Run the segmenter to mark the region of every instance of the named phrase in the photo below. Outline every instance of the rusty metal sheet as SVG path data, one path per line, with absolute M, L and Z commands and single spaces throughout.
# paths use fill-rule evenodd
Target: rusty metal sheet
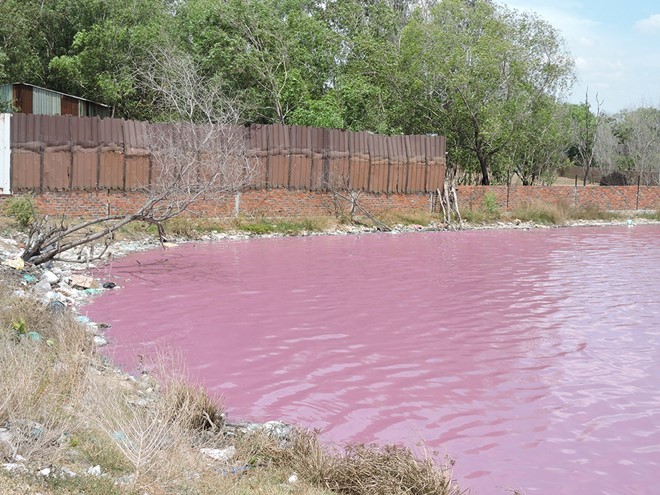
M 146 188 L 149 184 L 150 157 L 146 155 L 133 155 L 126 157 L 126 182 L 125 187 L 127 190 L 131 189 L 133 190 Z
M 46 151 L 43 155 L 43 176 L 42 189 L 51 191 L 54 190 L 62 190 L 69 189 L 70 182 L 71 152 L 55 151 Z
M 250 182 L 250 187 L 255 188 L 260 188 L 265 187 L 267 182 L 268 162 L 268 126 L 255 124 L 250 126 L 246 138 L 248 141 L 249 164 L 252 169 L 252 178 Z
M 445 168 L 444 164 L 435 164 L 433 165 L 429 165 L 427 177 L 426 182 L 426 192 L 433 192 L 438 189 L 442 189 L 444 185 Z
M 41 154 L 36 152 L 20 149 L 13 149 L 11 156 L 11 177 L 12 189 L 15 191 L 30 189 L 38 190 L 41 186 Z
M 328 185 L 328 178 L 327 161 L 325 143 L 326 138 L 324 129 L 316 127 L 310 128 L 311 142 L 310 147 L 312 156 L 311 167 L 311 173 L 310 186 L 312 190 L 326 190 Z
M 73 145 L 74 151 L 80 148 L 97 150 L 99 144 L 99 125 L 100 119 L 96 117 L 83 117 L 81 118 L 73 118 L 70 120 L 71 126 L 71 140 Z
M 289 187 L 294 188 L 311 188 L 312 151 L 311 153 L 311 128 L 300 126 L 290 126 L 290 143 L 291 147 L 290 174 Z
M 269 145 L 269 158 L 268 185 L 275 188 L 282 187 L 286 188 L 289 184 L 290 131 L 288 126 L 280 124 L 274 124 L 270 126 Z
M 149 145 L 148 123 L 144 122 L 130 120 L 123 122 L 124 147 L 127 156 L 147 156 L 150 154 Z
M 281 155 L 273 155 L 269 157 L 269 169 L 268 186 L 274 188 L 284 188 L 288 187 L 288 182 L 290 162 L 290 157 L 287 155 Z
M 426 143 L 426 148 L 427 162 L 429 167 L 427 175 L 426 186 L 426 191 L 430 192 L 443 187 L 444 182 L 445 160 L 445 138 L 442 136 L 427 136 Z
M 388 192 L 399 193 L 406 192 L 408 167 L 408 160 L 405 140 L 405 136 L 400 135 L 390 136 L 387 140 L 389 159 L 389 165 Z
M 12 116 L 11 123 L 10 139 L 12 149 L 23 149 L 37 152 L 42 149 L 41 131 L 41 118 L 37 116 L 19 113 Z
M 328 169 L 330 180 L 338 181 L 347 190 L 350 183 L 350 157 L 348 133 L 338 129 L 327 129 L 327 143 Z
M 73 97 L 66 95 L 61 95 L 61 115 L 69 115 L 78 117 L 80 112 L 79 105 L 79 100 Z
M 13 91 L 14 95 L 14 103 L 20 113 L 27 114 L 33 114 L 33 87 L 21 84 L 16 84 Z
M 107 118 L 105 119 L 100 119 L 99 122 L 98 133 L 99 143 L 101 147 L 101 151 L 116 151 L 123 150 L 123 144 L 124 144 L 122 119 Z
M 71 144 L 71 122 L 72 118 L 70 116 L 48 115 L 35 116 L 41 120 L 41 139 L 47 151 L 56 151 L 70 150 Z
M 379 193 L 383 192 L 387 192 L 389 164 L 387 146 L 387 137 L 382 135 L 369 134 L 368 139 L 371 167 L 370 166 L 369 188 L 369 192 Z
M 426 189 L 426 176 L 427 172 L 426 155 L 426 149 L 425 145 L 426 137 L 422 135 L 411 135 L 405 137 L 405 141 L 408 158 L 408 169 L 406 193 L 413 193 L 424 192 Z
M 99 166 L 99 188 L 104 189 L 124 189 L 124 156 L 123 152 L 117 151 L 103 151 L 100 153 Z
M 98 182 L 98 175 L 99 155 L 96 150 L 90 149 L 79 148 L 74 147 L 72 159 L 71 184 L 72 189 L 85 190 L 92 190 L 97 188 Z
M 350 132 L 348 135 L 348 142 L 350 167 L 349 188 L 355 190 L 367 190 L 369 183 L 369 175 L 370 161 L 368 141 L 368 132 Z

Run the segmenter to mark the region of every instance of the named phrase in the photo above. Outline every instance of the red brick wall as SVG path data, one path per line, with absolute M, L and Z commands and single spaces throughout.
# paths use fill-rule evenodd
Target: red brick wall
M 332 193 L 278 189 L 252 190 L 242 193 L 240 199 L 240 214 L 273 217 L 321 216 L 335 214 L 337 206 L 347 212 L 351 205 L 343 199 L 335 200 Z M 536 186 L 519 186 L 510 188 L 508 192 L 508 209 L 533 201 L 552 203 L 562 202 L 571 206 L 592 206 L 600 209 L 623 210 L 635 210 L 637 203 L 637 186 L 606 187 Z M 43 214 L 88 217 L 102 216 L 111 213 L 121 213 L 133 210 L 143 202 L 144 196 L 137 192 L 81 191 L 35 193 L 37 208 Z M 361 193 L 359 203 L 372 213 L 379 213 L 390 210 L 399 211 L 430 211 L 431 199 L 430 194 L 383 194 Z M 500 208 L 507 209 L 507 186 L 458 186 L 459 208 L 481 207 L 486 192 L 494 195 Z M 210 217 L 229 217 L 235 213 L 235 196 L 230 196 L 223 200 L 196 204 L 192 210 L 197 215 Z M 660 186 L 642 186 L 639 191 L 639 209 L 660 209 Z M 8 197 L 0 195 L 0 202 Z
M 507 191 L 507 186 L 460 186 L 456 189 L 460 208 L 476 208 L 482 205 L 484 194 L 491 194 L 495 196 L 498 206 L 502 209 L 513 209 L 526 203 L 537 201 L 545 203 L 561 203 L 577 207 L 593 207 L 604 210 L 654 210 L 660 208 L 660 186 L 640 186 L 639 195 L 637 186 L 586 187 L 562 186 L 513 186 Z

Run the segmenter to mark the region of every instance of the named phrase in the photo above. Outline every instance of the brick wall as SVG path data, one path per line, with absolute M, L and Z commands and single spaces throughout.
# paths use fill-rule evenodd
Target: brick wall
M 486 194 L 490 194 L 495 197 L 498 205 L 501 209 L 512 209 L 530 202 L 555 203 L 561 203 L 577 207 L 593 207 L 604 210 L 654 210 L 660 208 L 660 186 L 641 186 L 638 191 L 637 186 L 588 187 L 560 186 L 511 186 L 507 191 L 507 186 L 458 186 L 457 191 L 460 208 L 477 208 L 482 205 L 483 199 Z
M 507 193 L 507 186 L 458 186 L 459 208 L 475 208 L 482 205 L 484 194 L 493 194 L 500 209 L 508 209 L 512 209 L 527 202 L 563 203 L 568 205 L 582 207 L 592 206 L 600 209 L 625 210 L 643 209 L 654 210 L 660 208 L 660 186 L 641 186 L 638 193 L 636 186 L 607 187 L 537 186 L 525 186 L 511 187 Z M 331 193 L 316 191 L 303 191 L 280 189 L 252 190 L 241 193 L 239 204 L 240 213 L 248 216 L 285 217 L 334 215 L 339 207 L 348 212 L 350 204 L 342 199 L 336 200 Z M 44 214 L 87 218 L 104 215 L 132 211 L 144 201 L 144 196 L 135 192 L 101 191 L 54 191 L 34 194 L 38 211 Z M 429 211 L 431 206 L 431 194 L 385 194 L 361 193 L 360 204 L 373 214 L 389 211 Z M 221 201 L 205 202 L 194 205 L 192 210 L 196 215 L 219 218 L 232 216 L 235 212 L 236 198 L 232 196 Z M 0 196 L 1 202 L 10 196 Z

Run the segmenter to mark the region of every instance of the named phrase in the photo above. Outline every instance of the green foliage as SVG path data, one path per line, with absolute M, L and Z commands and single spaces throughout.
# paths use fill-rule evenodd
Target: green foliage
M 497 201 L 497 197 L 492 193 L 488 192 L 484 194 L 482 201 L 482 207 L 483 211 L 489 215 L 494 216 L 499 214 L 499 209 Z
M 26 228 L 30 226 L 35 221 L 35 210 L 33 198 L 27 194 L 23 196 L 18 196 L 11 198 L 4 203 L 3 210 L 4 214 L 14 219 L 21 227 Z

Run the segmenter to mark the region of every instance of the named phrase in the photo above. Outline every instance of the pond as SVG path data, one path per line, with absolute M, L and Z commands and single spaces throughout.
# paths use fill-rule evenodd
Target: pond
M 258 239 L 188 244 L 172 249 L 133 254 L 102 269 L 100 276 L 124 286 L 96 300 L 85 310 L 92 319 L 113 324 L 107 334 L 113 342 L 117 362 L 134 368 L 137 354 L 154 347 L 180 349 L 193 376 L 224 398 L 230 419 L 264 420 L 278 419 L 320 429 L 328 442 L 397 442 L 413 447 L 421 443 L 455 459 L 454 476 L 474 494 L 502 493 L 519 488 L 528 494 L 650 493 L 660 469 L 660 226 L 501 230 Z

